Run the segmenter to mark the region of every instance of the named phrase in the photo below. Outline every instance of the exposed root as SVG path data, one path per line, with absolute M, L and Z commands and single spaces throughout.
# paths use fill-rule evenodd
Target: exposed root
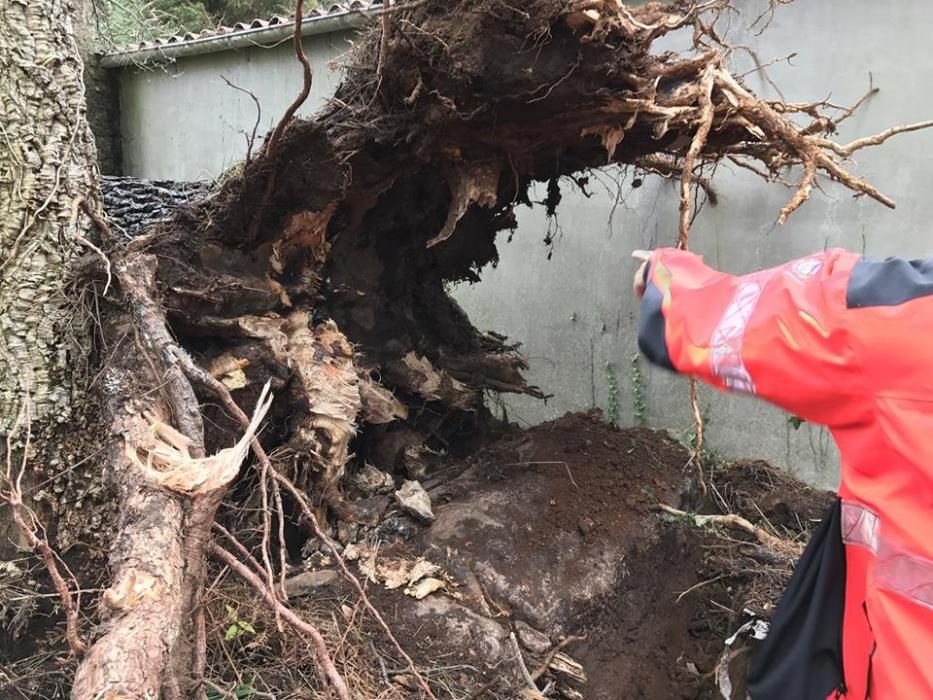
M 714 77 L 717 64 L 720 59 L 717 55 L 705 67 L 701 76 L 698 87 L 699 113 L 699 125 L 694 135 L 690 146 L 684 159 L 680 190 L 680 225 L 677 246 L 685 251 L 688 247 L 689 233 L 691 217 L 691 186 L 693 182 L 693 172 L 696 161 L 706 144 L 714 120 L 714 108 L 712 100 L 712 93 L 714 86 Z
M 841 145 L 828 139 L 822 139 L 818 140 L 819 145 L 832 151 L 843 158 L 849 158 L 857 151 L 867 147 L 877 146 L 882 144 L 895 135 L 928 129 L 933 127 L 933 119 L 917 123 L 893 127 L 874 135 L 857 139 L 845 145 Z
M 316 536 L 327 545 L 348 581 L 353 585 L 370 614 L 374 617 L 402 657 L 408 664 L 410 670 L 427 697 L 437 700 L 430 687 L 421 675 L 413 661 L 400 645 L 382 616 L 370 601 L 358 579 L 350 570 L 340 552 L 331 539 L 323 532 L 306 496 L 287 478 L 277 471 L 257 439 L 253 438 L 252 448 L 262 470 L 266 473 L 271 474 L 277 483 L 288 491 L 298 504 L 303 518 L 312 528 Z M 198 378 L 205 381 L 206 385 L 217 393 L 218 397 L 227 409 L 244 427 L 249 425 L 249 419 L 236 403 L 224 385 L 208 376 Z M 271 592 L 274 589 L 265 588 Z
M 703 471 L 703 462 L 702 462 L 704 442 L 704 423 L 699 405 L 698 390 L 698 381 L 691 377 L 689 395 L 691 408 L 694 420 L 695 437 L 692 456 L 690 462 L 697 474 L 701 490 L 705 497 L 708 493 L 708 488 Z
M 49 575 L 53 586 L 61 601 L 66 623 L 66 639 L 71 653 L 79 658 L 87 649 L 87 644 L 79 630 L 80 592 L 77 601 L 61 573 L 59 565 L 60 560 L 50 545 L 42 527 L 35 515 L 23 502 L 22 481 L 27 467 L 32 437 L 29 413 L 28 392 L 17 422 L 6 436 L 6 469 L 0 481 L 0 500 L 8 505 L 14 522 L 27 544 L 41 559 Z M 13 439 L 20 429 L 25 430 L 24 446 L 22 450 L 22 458 L 17 468 L 13 463 Z M 80 588 L 75 581 L 75 590 Z
M 283 619 L 297 631 L 309 637 L 316 657 L 324 675 L 329 679 L 331 685 L 341 700 L 351 700 L 351 696 L 344 680 L 336 669 L 326 644 L 317 628 L 303 620 L 279 600 L 274 590 L 265 585 L 260 577 L 245 566 L 242 562 L 220 546 L 213 544 L 211 550 L 213 554 L 240 577 L 252 586 Z
M 642 157 L 635 163 L 639 168 L 666 178 L 680 180 L 683 175 L 683 168 L 676 160 L 659 154 Z M 705 194 L 710 204 L 714 206 L 718 204 L 718 193 L 709 178 L 693 173 L 691 177 L 691 184 L 699 187 Z
M 664 504 L 658 504 L 657 509 L 667 514 L 692 520 L 697 526 L 714 525 L 721 525 L 742 530 L 754 536 L 758 541 L 778 554 L 794 559 L 801 555 L 803 548 L 799 543 L 781 539 L 756 526 L 743 517 L 735 514 L 711 515 L 702 515 L 689 513 Z
M 818 166 L 817 160 L 815 157 L 806 161 L 803 175 L 791 200 L 782 208 L 778 218 L 778 224 L 783 225 L 786 221 L 788 217 L 809 199 L 816 178 Z

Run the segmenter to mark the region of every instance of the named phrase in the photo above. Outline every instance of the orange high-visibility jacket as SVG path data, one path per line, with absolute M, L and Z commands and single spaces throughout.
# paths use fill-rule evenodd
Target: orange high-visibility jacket
M 756 395 L 804 419 L 828 427 L 841 450 L 842 470 L 838 501 L 812 539 L 775 614 L 770 633 L 753 664 L 750 691 L 754 700 L 820 700 L 828 697 L 881 700 L 933 700 L 933 259 L 871 261 L 841 250 L 828 251 L 745 276 L 725 275 L 706 266 L 700 257 L 680 250 L 655 250 L 647 266 L 639 334 L 639 347 L 653 363 L 699 378 L 720 389 Z

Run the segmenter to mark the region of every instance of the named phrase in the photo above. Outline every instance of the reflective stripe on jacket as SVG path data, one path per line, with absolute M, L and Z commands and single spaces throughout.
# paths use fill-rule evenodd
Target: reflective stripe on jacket
M 741 277 L 717 272 L 703 264 L 701 257 L 668 248 L 653 252 L 647 268 L 638 345 L 653 363 L 694 376 L 722 390 L 754 394 L 804 419 L 828 427 L 839 445 L 843 465 L 836 522 L 832 537 L 821 538 L 819 546 L 843 541 L 842 573 L 832 575 L 837 594 L 842 597 L 842 675 L 837 686 L 824 688 L 825 678 L 799 679 L 808 672 L 808 661 L 784 673 L 798 673 L 797 681 L 807 685 L 807 697 L 872 698 L 874 700 L 933 698 L 933 261 L 907 261 L 897 259 L 875 262 L 837 249 Z M 752 687 L 754 700 L 789 698 L 774 690 L 776 672 Z M 775 616 L 824 615 L 825 605 L 780 605 Z M 805 554 L 791 584 L 798 587 L 816 579 L 799 569 L 826 558 Z M 785 668 L 771 657 L 773 669 Z M 794 643 L 805 649 L 808 639 Z

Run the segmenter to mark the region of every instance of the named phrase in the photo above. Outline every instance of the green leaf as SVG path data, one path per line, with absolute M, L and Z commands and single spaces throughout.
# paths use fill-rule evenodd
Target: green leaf
M 239 700 L 251 700 L 255 695 L 255 689 L 249 685 L 245 684 L 241 684 L 234 688 L 232 692 L 235 697 Z M 217 688 L 212 685 L 208 685 L 206 689 L 206 695 L 209 700 L 224 700 L 224 698 L 229 698 L 229 694 L 223 693 Z
M 230 641 L 237 638 L 240 634 L 240 630 L 238 624 L 234 623 L 229 626 L 228 627 L 224 635 L 224 641 Z
M 248 622 L 244 620 L 238 620 L 237 624 L 242 631 L 251 634 L 255 635 L 256 633 L 255 628 Z
M 246 684 L 241 684 L 234 689 L 234 694 L 238 700 L 250 700 L 254 697 L 255 693 L 255 689 L 250 686 Z

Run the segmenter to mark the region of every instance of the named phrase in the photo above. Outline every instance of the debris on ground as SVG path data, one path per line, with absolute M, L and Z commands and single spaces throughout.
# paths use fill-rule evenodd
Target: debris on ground
M 640 428 L 616 429 L 595 413 L 572 414 L 529 430 L 510 430 L 470 455 L 446 460 L 441 482 L 427 478 L 436 516 L 431 524 L 411 515 L 387 513 L 379 524 L 359 528 L 357 541 L 345 546 L 343 556 L 370 582 L 369 595 L 391 618 L 393 632 L 426 676 L 449 698 L 514 698 L 529 690 L 528 676 L 541 693 L 551 687 L 551 697 L 593 700 L 644 699 L 721 700 L 721 688 L 744 700 L 744 675 L 751 652 L 790 574 L 792 561 L 746 531 L 722 526 L 700 526 L 690 517 L 673 516 L 657 510 L 658 503 L 678 503 L 690 453 L 667 433 Z M 718 467 L 713 482 L 737 514 L 785 541 L 801 541 L 831 498 L 757 461 Z M 372 647 L 361 641 L 356 662 L 385 666 L 394 687 L 409 692 L 410 679 L 382 633 L 363 612 L 353 591 L 332 562 L 286 580 L 286 587 L 307 580 L 314 595 L 295 594 L 298 609 L 312 610 L 323 627 L 338 619 L 376 640 Z M 356 690 L 363 697 L 381 697 L 378 672 L 373 685 Z M 710 515 L 727 515 L 710 501 L 700 512 Z M 409 519 L 410 527 L 386 529 L 398 517 Z

